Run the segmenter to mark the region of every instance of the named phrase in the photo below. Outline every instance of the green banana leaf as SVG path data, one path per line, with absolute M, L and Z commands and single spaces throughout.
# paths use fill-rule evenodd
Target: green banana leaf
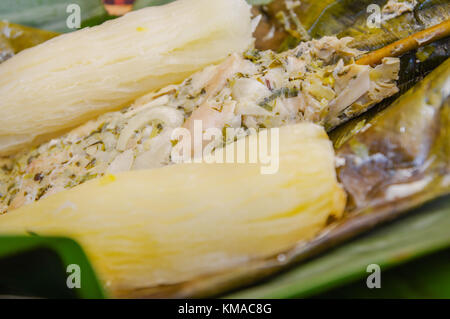
M 377 293 L 392 293 L 388 287 L 395 284 L 389 282 L 389 277 L 395 280 L 396 276 L 384 277 L 384 271 L 420 257 L 450 248 L 450 195 L 434 201 L 416 210 L 406 217 L 363 236 L 298 266 L 263 283 L 225 296 L 227 298 L 278 298 L 311 297 L 356 280 L 361 279 L 364 285 L 368 275 L 367 266 L 371 264 L 378 264 L 381 269 L 381 289 L 361 288 L 361 284 L 356 286 L 359 290 L 353 288 L 354 295 L 349 290 L 346 296 L 355 297 L 370 296 L 373 292 L 379 290 Z M 423 274 L 427 278 L 434 277 L 434 282 L 440 283 L 432 289 L 436 292 L 432 297 L 441 298 L 450 298 L 450 278 L 447 267 L 446 276 L 441 276 L 443 267 L 449 263 L 449 254 L 446 250 L 447 263 L 440 264 L 439 260 L 430 266 L 436 266 L 441 270 L 436 272 L 424 262 L 420 271 L 421 276 L 409 277 L 411 286 L 418 285 L 424 281 Z M 410 293 L 403 291 L 402 297 L 414 298 L 419 297 L 430 297 L 429 294 L 419 294 L 411 289 Z M 338 297 L 335 292 L 334 297 Z
M 9 296 L 51 298 L 104 298 L 105 294 L 86 255 L 80 246 L 72 239 L 57 237 L 42 237 L 31 234 L 28 236 L 0 236 L 0 296 Z M 78 265 L 80 272 L 80 287 L 69 289 L 66 282 L 71 271 L 67 271 L 69 265 Z
M 448 249 L 442 252 L 433 254 L 387 271 L 382 276 L 382 289 L 368 289 L 365 280 L 361 280 L 330 291 L 317 297 L 324 298 L 353 298 L 357 296 L 360 298 L 381 298 L 386 299 L 390 298 L 401 299 L 408 298 L 421 299 L 431 299 L 449 298 L 450 294 L 450 271 L 450 250 Z
M 85 21 L 90 21 L 101 18 L 106 19 L 107 15 L 102 5 L 100 0 L 96 1 L 88 0 L 2 0 L 0 3 L 0 20 L 7 20 L 7 21 L 28 26 L 56 32 L 69 32 L 74 30 L 67 28 L 66 21 L 70 14 L 67 10 L 68 5 L 73 4 L 79 5 L 81 10 L 81 20 L 83 26 Z
M 75 31 L 67 27 L 66 21 L 70 14 L 67 10 L 68 5 L 73 4 L 79 5 L 81 10 L 81 27 L 93 26 L 115 17 L 108 15 L 103 6 L 101 0 L 2 0 L 0 3 L 0 20 L 5 20 L 11 22 L 41 29 L 63 33 Z M 174 1 L 175 0 L 137 0 L 133 8 L 138 9 L 150 6 L 161 5 Z M 247 0 L 251 5 L 260 4 L 268 4 L 273 0 Z

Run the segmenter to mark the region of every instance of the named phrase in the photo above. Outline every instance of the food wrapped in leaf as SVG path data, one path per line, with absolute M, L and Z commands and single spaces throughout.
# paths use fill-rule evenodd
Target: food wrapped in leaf
M 367 32 L 362 28 L 366 1 L 274 1 L 270 6 L 255 8 L 262 13 L 266 34 L 257 31 L 257 45 L 271 47 L 286 34 L 295 41 L 283 45 L 294 49 L 279 53 L 249 49 L 242 54 L 232 54 L 221 64 L 208 67 L 182 82 L 145 95 L 121 111 L 108 113 L 48 142 L 0 160 L 0 212 L 0 232 L 27 232 L 73 236 L 86 247 L 109 290 L 117 297 L 175 297 L 211 295 L 255 281 L 401 214 L 407 209 L 449 192 L 448 79 L 449 61 L 444 63 L 413 90 L 383 110 L 400 90 L 416 82 L 448 56 L 448 38 L 397 58 L 387 56 L 381 51 L 370 52 L 361 58 L 364 49 L 372 50 L 393 41 L 435 40 L 434 35 L 403 39 L 406 35 L 443 21 L 446 13 L 431 15 L 446 7 L 447 1 L 376 1 L 382 8 L 382 30 Z M 194 136 L 198 120 L 202 125 L 200 132 L 213 128 L 222 133 L 212 144 L 218 155 L 240 143 L 262 135 L 268 128 L 281 127 L 280 171 L 270 176 L 259 175 L 253 165 L 235 166 L 179 164 L 172 152 L 186 141 L 173 136 L 178 127 L 187 128 Z M 345 195 L 335 178 L 334 162 L 338 165 L 338 177 L 350 197 L 344 212 Z M 336 159 L 322 127 L 331 132 L 338 155 Z M 374 107 L 371 111 L 343 126 L 339 125 Z M 277 19 L 275 26 L 270 25 L 271 16 Z M 405 20 L 412 22 L 400 29 Z M 310 9 L 311 15 L 299 14 Z M 396 55 L 405 53 L 400 47 Z
M 349 195 L 344 218 L 330 225 L 311 241 L 299 245 L 292 250 L 285 253 L 282 262 L 275 260 L 250 264 L 234 272 L 226 278 L 226 282 L 239 286 L 239 280 L 263 277 L 286 268 L 335 246 L 377 226 L 407 213 L 413 208 L 438 197 L 450 194 L 450 142 L 449 133 L 450 109 L 449 98 L 450 60 L 447 60 L 417 85 L 381 112 L 372 112 L 348 123 L 332 133 L 331 137 L 334 142 L 338 166 L 338 177 Z M 203 279 L 213 286 L 218 280 L 214 279 Z
M 176 144 L 172 135 L 175 129 L 182 126 L 194 133 L 196 121 L 202 121 L 202 130 L 213 128 L 221 131 L 231 127 L 237 130 L 235 136 L 225 136 L 217 141 L 216 147 L 246 135 L 252 130 L 275 127 L 306 121 L 320 124 L 330 129 L 367 109 L 398 91 L 395 82 L 398 76 L 399 60 L 395 58 L 387 58 L 377 67 L 355 64 L 355 57 L 362 52 L 348 47 L 349 38 L 326 37 L 322 39 L 303 43 L 295 49 L 279 54 L 269 51 L 249 50 L 242 55 L 234 54 L 221 64 L 209 67 L 187 79 L 181 85 L 173 85 L 138 99 L 133 105 L 118 112 L 107 113 L 68 133 L 32 149 L 6 159 L 1 167 L 0 211 L 11 210 L 109 173 L 158 167 L 175 163 L 171 157 L 172 148 Z
M 245 266 L 248 261 L 259 260 L 275 256 L 292 247 L 299 241 L 311 239 L 331 220 L 340 219 L 345 206 L 345 195 L 336 178 L 332 145 L 323 128 L 312 123 L 303 123 L 279 129 L 279 153 L 272 153 L 279 158 L 279 170 L 274 174 L 261 174 L 261 164 L 180 164 L 158 169 L 107 175 L 0 216 L 0 234 L 32 232 L 39 235 L 61 235 L 70 236 L 82 244 L 109 292 L 120 297 L 160 295 L 165 286 L 184 284 L 202 277 L 231 271 L 236 267 Z M 247 137 L 245 145 L 250 148 L 250 139 L 257 137 L 257 142 L 262 143 L 262 136 L 267 136 L 267 130 L 257 136 Z M 233 142 L 224 149 L 226 154 L 236 146 Z

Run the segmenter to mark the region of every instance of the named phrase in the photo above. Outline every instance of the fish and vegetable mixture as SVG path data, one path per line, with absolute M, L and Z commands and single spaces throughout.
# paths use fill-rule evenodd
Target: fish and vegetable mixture
M 361 113 L 382 100 L 399 92 L 396 83 L 400 66 L 398 58 L 386 58 L 376 67 L 356 64 L 355 58 L 364 52 L 351 48 L 351 38 L 326 37 L 302 43 L 294 49 L 278 54 L 271 51 L 248 50 L 242 55 L 232 54 L 221 64 L 208 67 L 190 77 L 178 85 L 172 85 L 142 97 L 131 106 L 116 112 L 107 113 L 59 137 L 32 149 L 8 158 L 0 159 L 0 212 L 3 213 L 106 174 L 132 170 L 155 168 L 173 163 L 170 157 L 171 151 L 176 142 L 171 139 L 173 130 L 179 126 L 193 130 L 193 121 L 202 120 L 203 129 L 214 127 L 222 130 L 228 127 L 240 129 L 242 137 L 248 134 L 248 129 L 259 129 L 275 127 L 306 121 L 321 124 L 328 130 Z

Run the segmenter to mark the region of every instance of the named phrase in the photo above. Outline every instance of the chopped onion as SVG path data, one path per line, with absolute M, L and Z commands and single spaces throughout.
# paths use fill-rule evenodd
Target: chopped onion
M 139 113 L 129 121 L 128 125 L 124 128 L 118 140 L 117 149 L 121 151 L 124 151 L 129 140 L 133 136 L 134 132 L 150 122 L 155 121 L 159 121 L 170 127 L 178 127 L 182 125 L 184 121 L 184 117 L 182 113 L 173 108 L 167 107 L 156 107 L 149 110 Z

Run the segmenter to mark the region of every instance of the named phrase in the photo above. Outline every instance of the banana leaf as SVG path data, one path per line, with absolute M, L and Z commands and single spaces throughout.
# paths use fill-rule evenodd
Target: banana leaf
M 316 296 L 344 284 L 357 281 L 356 285 L 359 289 L 348 292 L 348 297 L 364 297 L 384 293 L 390 296 L 396 291 L 387 291 L 391 284 L 389 280 L 396 277 L 386 277 L 384 272 L 395 266 L 401 265 L 409 261 L 450 248 L 450 197 L 447 196 L 417 209 L 407 217 L 337 248 L 325 254 L 287 271 L 261 284 L 228 294 L 222 297 L 229 298 L 300 298 Z M 437 292 L 431 297 L 442 298 L 450 298 L 450 279 L 448 270 L 439 267 L 440 271 L 434 275 L 443 275 L 433 281 L 441 283 L 438 287 L 428 288 Z M 381 267 L 381 289 L 370 289 L 365 285 L 368 274 L 367 266 L 375 263 Z M 411 286 L 433 276 L 432 269 L 420 268 L 420 275 L 425 277 L 411 278 Z M 414 294 L 403 293 L 402 297 L 430 297 L 430 293 L 417 295 L 417 290 Z M 329 297 L 345 297 L 337 294 L 339 290 L 330 293 Z M 448 265 L 448 251 L 445 251 L 443 256 L 447 256 L 446 263 L 439 266 Z
M 68 27 L 66 21 L 70 14 L 66 11 L 69 4 L 76 4 L 80 6 L 81 20 L 81 27 L 95 26 L 115 17 L 108 15 L 102 4 L 101 0 L 2 0 L 0 3 L 0 20 L 3 20 L 36 28 L 62 33 L 74 31 Z M 137 0 L 134 5 L 134 9 L 140 9 L 145 7 L 166 4 L 175 0 Z M 249 4 L 256 5 L 269 3 L 273 0 L 248 0 Z
M 57 33 L 53 32 L 36 29 L 15 24 L 6 22 L 0 21 L 0 63 L 6 60 L 11 57 L 15 54 L 27 48 L 32 47 L 48 40 L 58 35 Z
M 350 36 L 354 38 L 353 45 L 361 50 L 375 50 L 393 42 L 404 38 L 412 34 L 450 19 L 450 1 L 446 0 L 417 0 L 418 3 L 412 12 L 406 12 L 396 17 L 381 23 L 380 27 L 370 28 L 367 23 L 370 13 L 367 12 L 368 5 L 376 4 L 382 7 L 388 2 L 385 0 L 362 0 L 358 1 L 346 0 L 339 0 L 334 2 L 324 10 L 308 31 L 312 37 L 317 38 L 329 35 L 336 35 L 339 37 Z
M 413 88 L 397 100 L 388 108 L 378 113 L 371 119 L 358 119 L 353 124 L 360 128 L 360 132 L 349 139 L 348 133 L 340 136 L 336 132 L 334 136 L 337 156 L 345 160 L 345 165 L 338 169 L 338 175 L 350 198 L 350 211 L 365 211 L 367 206 L 372 210 L 376 209 L 397 210 L 410 208 L 414 203 L 433 198 L 450 192 L 450 93 L 448 87 L 450 76 L 450 58 Z
M 450 249 L 433 254 L 383 272 L 381 289 L 367 289 L 366 278 L 354 282 L 332 290 L 315 297 L 322 298 L 362 298 L 403 299 L 407 298 L 422 299 L 449 299 L 450 297 L 450 266 Z
M 84 0 L 2 0 L 0 3 L 0 20 L 7 20 L 7 21 L 32 27 L 57 32 L 69 32 L 74 30 L 68 28 L 66 21 L 70 14 L 66 11 L 69 4 L 76 4 L 80 6 L 81 22 L 88 21 L 100 17 L 107 17 L 106 13 L 100 1 Z
M 299 36 L 299 32 L 292 32 L 296 27 L 296 23 L 312 38 L 335 35 L 339 37 L 350 36 L 355 37 L 352 46 L 367 51 L 375 50 L 417 32 L 440 23 L 450 18 L 450 0 L 420 0 L 412 12 L 407 12 L 382 23 L 379 28 L 368 28 L 367 23 L 370 13 L 366 11 L 369 5 L 376 4 L 382 7 L 388 0 L 363 0 L 359 1 L 349 0 L 327 0 L 321 1 L 307 0 L 301 1 L 300 5 L 288 11 L 285 0 L 276 0 L 267 6 L 258 6 L 254 7 L 264 16 L 256 31 L 256 47 L 262 49 L 269 49 L 281 51 L 294 47 L 302 40 L 308 40 Z M 401 57 L 400 77 L 397 83 L 400 89 L 399 93 L 393 97 L 384 101 L 375 108 L 375 112 L 379 112 L 414 85 L 420 81 L 429 73 L 443 62 L 450 57 L 450 38 L 447 37 L 423 47 L 405 54 Z M 280 22 L 280 13 L 283 13 L 283 17 L 289 17 L 287 26 L 290 30 L 286 32 L 286 25 Z
M 355 199 L 352 199 L 352 206 L 350 205 L 348 210 L 349 214 L 356 213 L 354 217 L 350 216 L 346 223 L 338 226 L 329 230 L 316 240 L 306 246 L 301 247 L 300 251 L 292 253 L 293 259 L 295 262 L 306 259 L 323 251 L 366 230 L 370 229 L 377 224 L 398 216 L 413 206 L 417 206 L 422 204 L 426 201 L 448 192 L 448 190 L 440 186 L 444 184 L 437 184 L 438 187 L 431 187 L 426 189 L 425 194 L 412 194 L 417 196 L 410 201 L 408 200 L 401 201 L 398 205 L 392 202 L 384 203 L 384 206 L 377 202 L 378 196 L 364 198 L 366 204 L 370 207 L 377 207 L 379 213 L 375 214 L 373 208 L 369 209 L 362 209 L 364 203 L 355 204 Z M 433 155 L 435 151 L 442 156 L 439 157 L 440 165 L 427 167 L 426 160 L 419 163 L 423 166 L 423 175 L 432 174 L 434 178 L 440 179 L 437 175 L 440 170 L 444 170 L 445 174 L 448 174 L 448 137 L 446 128 L 448 128 L 448 99 L 441 100 L 439 108 L 441 122 L 435 122 L 412 121 L 406 120 L 410 127 L 416 129 L 415 125 L 420 124 L 424 125 L 428 128 L 427 132 L 432 131 L 442 132 L 430 140 L 430 134 L 419 138 L 419 145 L 424 145 L 425 151 L 420 152 L 422 159 L 426 159 Z M 360 137 L 364 134 L 363 128 L 367 128 L 367 124 L 373 125 L 374 121 L 381 123 L 388 117 L 385 112 L 381 112 L 386 105 L 383 105 L 372 112 L 362 117 L 335 131 L 332 136 L 339 155 L 348 156 L 354 156 L 365 155 L 365 151 L 370 152 L 370 148 L 361 147 Z M 402 76 L 415 79 L 410 83 L 415 83 L 428 72 L 433 67 L 418 70 L 424 64 L 419 64 L 407 63 L 413 61 L 415 63 L 418 57 L 417 52 L 412 52 L 407 59 L 403 59 L 401 63 L 408 67 L 411 73 L 406 72 L 402 72 Z M 259 264 L 242 271 L 242 275 L 234 278 L 240 278 L 246 277 L 247 279 L 242 281 L 238 279 L 239 285 L 252 282 L 260 278 L 284 269 L 284 265 L 275 263 L 274 267 L 266 272 L 257 274 L 253 271 L 259 267 L 267 268 L 267 264 Z M 65 1 L 50 1 L 55 7 L 45 5 L 45 1 L 36 1 L 36 7 L 30 6 L 30 1 L 26 1 L 26 6 L 24 1 L 13 1 L 19 5 L 22 3 L 24 10 L 16 16 L 20 18 L 23 23 L 28 23 L 25 18 L 29 15 L 33 15 L 33 8 L 38 11 L 42 10 L 46 11 L 50 8 L 56 8 L 57 4 L 65 3 Z M 424 51 L 425 55 L 431 52 L 424 60 L 435 66 L 439 65 L 442 60 L 448 56 L 448 39 L 443 42 L 443 45 L 435 45 L 434 49 Z M 398 128 L 391 124 L 403 116 L 407 116 L 409 112 L 404 101 L 403 108 L 391 106 L 386 111 L 394 109 L 404 110 L 399 112 L 390 111 L 387 113 L 392 120 L 383 122 L 389 124 L 380 124 L 380 127 L 386 129 L 387 134 L 390 130 Z M 52 19 L 45 20 L 45 17 L 50 17 L 50 15 L 43 14 L 41 22 L 35 22 L 40 26 L 55 26 L 63 20 L 64 26 L 67 13 L 60 10 L 53 10 L 54 15 Z M 106 15 L 104 11 L 99 12 L 92 15 L 83 16 L 83 25 L 94 25 L 112 17 Z M 323 19 L 322 10 L 317 9 L 311 16 L 310 20 L 305 19 L 306 23 L 310 24 L 310 30 L 319 30 L 314 24 L 315 18 Z M 434 94 L 425 94 L 425 92 L 431 93 L 432 89 L 427 91 L 427 84 L 430 88 L 437 78 L 433 78 L 433 80 L 427 81 L 418 91 L 422 92 L 431 101 L 435 101 L 436 97 Z M 136 3 L 136 7 L 154 4 L 160 4 L 164 1 L 147 1 L 143 0 Z M 416 99 L 419 94 L 410 93 L 414 96 L 406 99 L 414 105 L 416 101 L 424 101 L 422 98 Z M 324 286 L 323 282 L 318 282 L 310 291 L 320 291 Z M 6 6 L 2 7 L 7 1 L 0 3 L 0 20 Z M 297 291 L 294 295 L 305 296 L 313 294 L 309 292 L 303 295 L 303 291 Z M 316 2 L 317 8 L 330 1 Z M 302 5 L 302 10 L 306 10 L 308 1 L 304 1 Z M 417 105 L 417 113 L 410 113 L 417 114 L 425 110 Z M 412 146 L 416 140 L 409 140 L 406 146 Z M 383 141 L 383 135 L 378 135 L 376 141 Z M 448 209 L 449 202 L 447 199 L 445 204 Z M 310 9 L 312 10 L 315 2 L 312 2 Z M 403 166 L 393 167 L 400 170 Z M 302 269 L 305 266 L 300 265 L 298 269 Z M 325 278 L 329 278 L 322 273 L 321 276 Z M 59 31 L 64 32 L 70 31 L 60 29 Z M 338 151 L 341 149 L 345 149 L 348 151 Z M 446 180 L 441 176 L 442 182 Z M 303 288 L 303 283 L 298 284 Z M 447 158 L 447 166 L 444 164 Z M 345 280 L 341 281 L 337 280 L 337 282 L 345 282 Z M 290 266 L 297 264 L 293 262 Z M 219 290 L 224 289 L 223 285 Z M 435 56 L 439 59 L 431 58 Z M 279 277 L 280 281 L 284 277 Z M 418 117 L 417 120 L 423 120 Z M 386 209 L 379 208 L 383 206 Z
M 270 49 L 282 51 L 296 46 L 301 40 L 308 40 L 307 36 L 314 38 L 335 35 L 339 37 L 350 36 L 355 38 L 353 45 L 362 50 L 374 50 L 406 37 L 412 34 L 450 19 L 450 0 L 420 0 L 412 12 L 407 12 L 381 23 L 380 27 L 369 28 L 367 23 L 371 13 L 367 11 L 369 5 L 377 5 L 381 8 L 386 4 L 388 0 L 326 0 L 322 1 L 308 0 L 301 1 L 301 5 L 296 7 L 291 10 L 287 9 L 285 0 L 276 0 L 268 6 L 258 8 L 259 12 L 265 17 L 264 24 L 259 27 L 256 46 L 261 49 Z M 275 32 L 273 37 L 268 37 L 273 27 Z M 303 28 L 305 34 L 295 31 Z
M 104 298 L 105 294 L 96 275 L 83 250 L 76 242 L 68 238 L 52 237 L 42 237 L 31 234 L 28 236 L 0 236 L 0 295 L 5 296 L 51 298 Z M 69 265 L 79 265 L 80 273 L 80 287 L 69 289 L 67 285 L 67 278 L 72 271 L 67 271 Z

